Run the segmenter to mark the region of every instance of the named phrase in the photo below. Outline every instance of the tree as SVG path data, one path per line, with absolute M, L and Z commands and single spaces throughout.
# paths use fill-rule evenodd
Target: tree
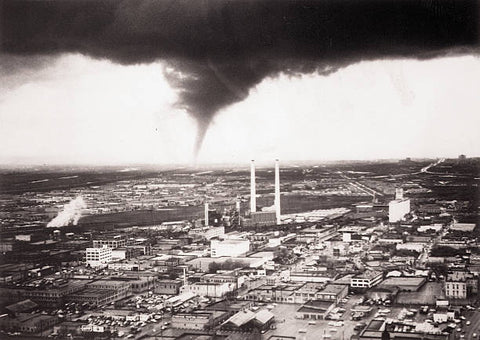
M 433 248 L 431 251 L 431 256 L 448 257 L 452 257 L 458 255 L 464 255 L 465 251 L 461 249 L 456 249 L 451 247 L 445 246 L 440 246 Z
M 209 274 L 210 273 L 216 273 L 220 268 L 220 264 L 216 262 L 211 262 L 208 267 Z
M 215 273 L 219 270 L 231 270 L 244 267 L 244 266 L 243 262 L 239 261 L 233 261 L 229 259 L 222 263 L 214 262 L 210 262 L 208 269 L 209 273 Z

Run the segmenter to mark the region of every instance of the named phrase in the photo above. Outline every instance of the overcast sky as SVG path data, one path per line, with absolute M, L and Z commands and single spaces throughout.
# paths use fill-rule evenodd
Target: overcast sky
M 308 74 L 296 77 L 281 75 L 267 78 L 250 90 L 246 99 L 223 109 L 216 115 L 208 131 L 198 157 L 199 163 L 226 162 L 244 163 L 251 159 L 266 161 L 277 157 L 283 160 L 333 160 L 420 157 L 456 157 L 461 153 L 471 156 L 480 156 L 480 139 L 478 131 L 480 124 L 480 58 L 472 56 L 461 56 L 419 61 L 410 59 L 388 60 L 357 63 L 326 76 Z M 192 163 L 196 126 L 195 120 L 185 111 L 175 106 L 178 94 L 165 79 L 161 62 L 147 64 L 122 66 L 106 60 L 97 60 L 78 54 L 65 54 L 59 57 L 38 58 L 33 56 L 17 58 L 15 64 L 28 57 L 31 68 L 1 70 L 0 89 L 0 164 L 115 164 L 150 163 L 155 164 Z

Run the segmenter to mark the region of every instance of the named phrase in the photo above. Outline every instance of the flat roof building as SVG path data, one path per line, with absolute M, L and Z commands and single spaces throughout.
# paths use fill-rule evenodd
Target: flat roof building
M 100 248 L 87 248 L 86 251 L 86 264 L 92 267 L 98 267 L 107 266 L 108 263 L 112 261 L 112 248 L 109 247 L 105 245 Z
M 250 249 L 250 241 L 241 239 L 228 239 L 223 241 L 215 240 L 211 240 L 211 257 L 235 257 L 245 255 Z
M 394 287 L 398 287 L 400 291 L 417 291 L 423 286 L 426 281 L 426 277 L 391 277 L 384 280 L 378 287 L 387 287 L 385 288 Z
M 353 288 L 363 288 L 363 289 L 367 288 L 367 289 L 372 287 L 376 285 L 382 281 L 383 277 L 383 273 L 378 271 L 365 271 L 364 273 L 356 275 L 351 278 L 351 282 L 350 286 Z

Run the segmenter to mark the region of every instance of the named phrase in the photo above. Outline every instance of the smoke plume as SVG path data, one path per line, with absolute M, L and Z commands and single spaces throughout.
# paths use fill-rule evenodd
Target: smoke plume
M 80 196 L 79 196 L 72 200 L 64 206 L 62 211 L 60 211 L 56 217 L 47 224 L 47 228 L 57 228 L 70 225 L 77 225 L 80 218 L 81 218 L 82 212 L 87 207 L 84 199 Z
M 99 1 L 87 0 L 65 1 L 20 0 L 3 2 L 1 26 L 1 49 L 9 55 L 54 55 L 67 52 L 80 53 L 97 58 L 106 58 L 122 64 L 147 63 L 161 59 L 173 71 L 167 75 L 171 83 L 179 92 L 179 104 L 195 118 L 198 124 L 197 151 L 214 115 L 223 108 L 247 97 L 250 89 L 267 77 L 281 73 L 298 74 L 317 72 L 327 74 L 347 65 L 360 61 L 387 58 L 413 58 L 424 59 L 456 54 L 479 54 L 479 2 L 475 0 L 244 0 L 237 1 L 221 0 L 190 1 L 183 0 L 105 0 Z

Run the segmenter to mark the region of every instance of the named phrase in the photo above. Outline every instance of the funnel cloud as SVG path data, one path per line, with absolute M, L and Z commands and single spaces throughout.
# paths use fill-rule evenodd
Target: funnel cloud
M 179 97 L 178 106 L 188 111 L 197 122 L 198 130 L 195 153 L 199 151 L 204 137 L 213 118 L 220 110 L 247 97 L 250 90 L 264 79 L 283 73 L 292 75 L 310 73 L 328 74 L 355 62 L 388 58 L 410 58 L 425 59 L 459 54 L 479 54 L 479 2 L 475 0 L 309 0 L 259 0 L 153 1 L 147 0 L 111 1 L 18 0 L 1 3 L 1 62 L 11 66 L 16 73 L 33 65 L 13 65 L 7 61 L 17 55 L 38 56 L 39 60 L 64 53 L 79 53 L 96 58 L 105 58 L 120 64 L 148 63 L 160 60 L 166 65 L 165 73 L 171 85 L 177 89 Z

